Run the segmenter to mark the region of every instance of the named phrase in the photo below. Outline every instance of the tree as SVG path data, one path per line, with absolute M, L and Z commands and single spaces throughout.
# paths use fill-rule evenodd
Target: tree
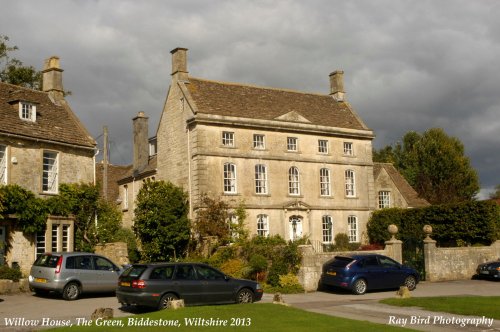
M 190 235 L 190 223 L 188 218 L 189 204 L 187 194 L 180 188 L 169 182 L 147 180 L 137 195 L 137 204 L 135 210 L 134 226 L 133 228 L 142 245 L 142 258 L 146 261 L 168 261 L 176 258 L 180 255 L 184 254 L 188 246 Z
M 9 37 L 0 35 L 0 67 L 2 67 L 0 71 L 0 81 L 33 89 L 40 90 L 42 86 L 42 73 L 38 71 L 32 66 L 24 66 L 20 60 L 10 57 L 10 53 L 19 50 L 17 46 L 8 46 Z
M 479 183 L 476 171 L 471 167 L 469 158 L 464 155 L 464 147 L 458 138 L 448 136 L 442 128 L 432 128 L 421 134 L 410 130 L 401 141 L 392 146 L 387 146 L 378 151 L 374 151 L 374 162 L 391 162 L 405 178 L 421 197 L 426 198 L 431 204 L 454 203 L 472 200 L 479 190 Z
M 495 191 L 494 191 L 489 195 L 490 199 L 500 199 L 500 184 L 495 187 Z

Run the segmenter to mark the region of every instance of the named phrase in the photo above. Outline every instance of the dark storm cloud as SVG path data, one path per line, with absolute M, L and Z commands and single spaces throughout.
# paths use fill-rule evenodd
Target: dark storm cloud
M 69 99 L 73 109 L 95 137 L 100 136 L 103 124 L 109 127 L 112 144 L 111 161 L 119 164 L 131 161 L 131 120 L 138 111 L 145 111 L 150 117 L 150 132 L 155 133 L 170 80 L 170 49 L 180 46 L 189 48 L 189 69 L 191 76 L 230 81 L 324 93 L 328 93 L 328 73 L 343 68 L 348 99 L 364 120 L 377 134 L 374 146 L 379 147 L 398 141 L 408 130 L 424 131 L 432 127 L 443 127 L 448 134 L 458 137 L 464 144 L 473 165 L 479 172 L 483 188 L 491 188 L 500 182 L 497 176 L 500 159 L 500 96 L 498 92 L 500 85 L 500 5 L 495 1 L 410 1 L 396 0 L 374 1 L 145 1 L 4 1 L 0 26 L 0 33 L 10 36 L 12 42 L 21 48 L 16 57 L 39 68 L 43 60 L 53 54 L 59 55 L 64 69 L 64 85 L 74 93 Z

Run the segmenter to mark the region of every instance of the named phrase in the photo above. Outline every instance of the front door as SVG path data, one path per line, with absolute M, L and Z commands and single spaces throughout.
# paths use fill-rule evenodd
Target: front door
M 290 239 L 293 241 L 302 237 L 302 217 L 300 216 L 293 216 L 289 218 L 289 223 Z

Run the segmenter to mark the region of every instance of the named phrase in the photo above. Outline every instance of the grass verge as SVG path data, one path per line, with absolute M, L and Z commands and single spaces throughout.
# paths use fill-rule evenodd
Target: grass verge
M 408 331 L 408 329 L 385 325 L 347 319 L 309 312 L 290 307 L 266 303 L 257 304 L 213 306 L 189 307 L 177 310 L 165 310 L 111 320 L 107 323 L 118 324 L 114 326 L 102 326 L 107 321 L 98 321 L 92 322 L 92 326 L 78 326 L 56 329 L 58 331 L 135 331 L 139 330 L 150 331 L 164 331 L 174 326 L 154 326 L 138 325 L 138 323 L 149 322 L 153 325 L 162 322 L 172 324 L 177 321 L 179 327 L 175 327 L 175 331 L 191 331 L 195 329 L 201 331 L 271 331 L 275 332 L 282 331 L 330 331 L 334 329 L 340 331 Z M 218 322 L 219 326 L 209 326 L 205 325 L 211 320 L 214 324 Z M 220 322 L 227 322 L 226 326 L 221 325 Z M 196 321 L 199 325 L 193 325 Z
M 392 298 L 381 300 L 380 303 L 397 306 L 412 307 L 420 307 L 427 310 L 433 311 L 444 312 L 462 315 L 475 316 L 485 316 L 489 318 L 500 319 L 500 312 L 498 309 L 498 303 L 500 303 L 500 296 L 490 296 L 486 297 L 478 296 L 453 296 L 451 297 L 419 297 L 404 299 Z

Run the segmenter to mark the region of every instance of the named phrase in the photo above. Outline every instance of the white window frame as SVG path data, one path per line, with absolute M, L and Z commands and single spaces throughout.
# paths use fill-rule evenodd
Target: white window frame
M 54 194 L 58 192 L 59 168 L 59 153 L 54 151 L 48 151 L 44 150 L 43 153 L 42 181 L 42 192 L 47 193 L 54 193 Z
M 296 137 L 287 137 L 287 151 L 297 152 L 298 150 L 298 138 Z
M 225 147 L 233 147 L 235 146 L 234 137 L 234 132 L 224 131 L 222 133 L 222 145 Z
M 329 215 L 323 215 L 322 220 L 322 240 L 323 244 L 329 244 L 333 243 L 333 221 L 331 216 Z
M 323 154 L 328 154 L 329 152 L 329 147 L 328 140 L 324 140 L 320 139 L 318 141 L 318 153 Z
M 267 168 L 266 165 L 262 164 L 259 164 L 255 165 L 255 193 L 258 194 L 268 194 Z
M 72 221 L 49 221 L 47 225 L 47 229 L 44 233 L 35 233 L 35 256 L 37 257 L 46 252 L 69 252 L 73 251 L 74 239 L 73 229 L 74 230 Z
M 236 165 L 233 163 L 224 163 L 223 176 L 223 189 L 225 194 L 236 194 L 237 192 L 237 184 Z
M 288 175 L 288 189 L 289 195 L 300 195 L 300 173 L 299 169 L 295 166 L 293 166 L 289 168 Z
M 320 171 L 320 196 L 331 196 L 331 174 L 330 169 L 326 168 L 321 168 Z
M 354 170 L 350 169 L 346 170 L 345 171 L 345 193 L 346 197 L 355 197 L 356 195 L 355 178 L 355 174 Z
M 358 242 L 358 228 L 359 230 L 358 224 L 358 220 L 357 216 L 351 215 L 349 216 L 348 217 L 348 234 L 349 242 L 352 243 Z
M 129 208 L 129 192 L 128 185 L 124 185 L 123 190 L 123 208 L 124 210 L 128 210 Z
M 353 143 L 351 142 L 344 142 L 343 145 L 343 151 L 344 155 L 349 156 L 353 156 L 354 154 L 353 147 Z
M 257 216 L 257 234 L 258 236 L 267 237 L 269 236 L 269 219 L 268 215 L 264 214 L 260 214 L 258 215 Z
M 378 205 L 379 209 L 388 208 L 392 207 L 391 206 L 391 192 L 386 190 L 382 190 L 378 192 Z
M 36 122 L 36 105 L 28 102 L 20 101 L 19 104 L 19 115 L 20 119 L 25 120 L 25 121 Z
M 253 137 L 253 148 L 259 150 L 264 150 L 265 148 L 265 135 L 261 134 L 254 134 Z
M 8 157 L 7 146 L 5 145 L 0 145 L 0 185 L 6 185 L 7 183 L 8 175 L 7 170 L 8 172 L 7 165 L 7 161 Z

